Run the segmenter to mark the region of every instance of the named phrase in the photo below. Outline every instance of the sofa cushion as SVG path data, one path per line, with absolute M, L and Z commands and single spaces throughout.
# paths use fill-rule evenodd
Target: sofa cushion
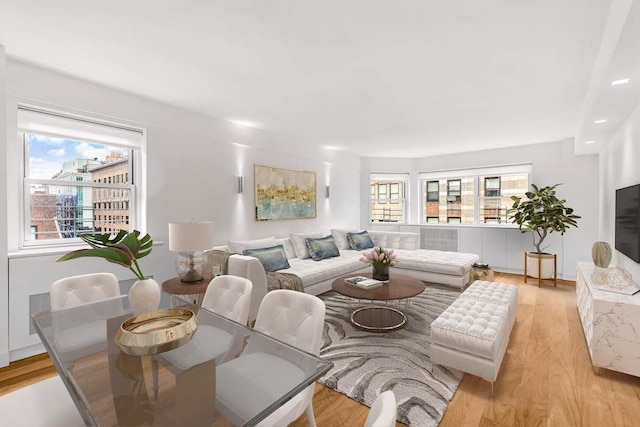
M 412 250 L 419 249 L 419 234 L 411 232 L 396 232 L 374 231 L 369 231 L 369 235 L 373 241 L 374 246 L 380 246 L 385 248 L 402 249 L 407 249 Z
M 360 230 L 353 228 L 355 229 L 332 229 L 330 230 L 335 242 L 335 243 L 339 250 L 352 249 L 347 238 L 347 233 L 353 232 L 357 232 Z
M 328 236 L 321 238 L 310 238 L 304 239 L 311 258 L 315 261 L 319 261 L 327 258 L 336 257 L 340 256 L 340 253 L 336 245 L 332 236 Z
M 395 268 L 430 272 L 458 276 L 463 276 L 469 272 L 473 263 L 479 260 L 479 256 L 474 254 L 420 249 L 415 250 L 397 249 L 393 251 L 397 256 L 398 263 Z
M 351 233 L 347 233 L 347 238 L 349 242 L 351 249 L 356 250 L 361 250 L 373 248 L 374 246 L 373 242 L 369 235 L 367 231 L 361 231 L 363 232 Z
M 228 241 L 227 244 L 230 253 L 243 254 L 244 250 L 249 249 L 265 248 L 272 247 L 276 245 L 276 241 L 275 237 L 269 237 L 261 239 L 254 240 L 236 241 Z
M 285 253 L 288 259 L 296 258 L 296 254 L 292 243 L 290 239 L 291 238 L 276 238 L 276 245 L 281 245 L 284 247 Z
M 361 255 L 358 251 L 341 251 L 341 256 L 326 259 L 317 262 L 310 259 L 301 259 L 297 258 L 290 260 L 291 268 L 286 271 L 299 277 L 305 287 L 357 271 L 370 268 L 364 263 L 360 261 Z
M 291 233 L 290 238 L 294 248 L 297 258 L 304 259 L 311 258 L 307 248 L 305 240 L 307 238 L 319 238 L 325 236 L 326 232 L 318 231 L 317 232 L 305 233 Z
M 258 258 L 263 265 L 266 272 L 272 272 L 284 269 L 288 269 L 290 267 L 284 249 L 282 245 L 279 245 L 267 248 L 248 249 L 243 251 L 243 255 Z

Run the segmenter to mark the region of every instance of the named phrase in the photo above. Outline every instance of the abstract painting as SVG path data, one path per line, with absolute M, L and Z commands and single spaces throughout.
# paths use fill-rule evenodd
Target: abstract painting
M 316 218 L 316 172 L 295 170 L 259 165 L 254 165 L 255 187 L 255 217 L 258 221 Z

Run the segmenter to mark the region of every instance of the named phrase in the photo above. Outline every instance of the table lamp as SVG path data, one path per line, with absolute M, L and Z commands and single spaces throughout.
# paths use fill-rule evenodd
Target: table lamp
M 169 251 L 179 252 L 176 262 L 176 269 L 182 283 L 195 283 L 203 280 L 202 271 L 202 267 L 204 263 L 204 250 L 211 249 L 213 245 L 213 222 L 193 222 L 169 223 Z

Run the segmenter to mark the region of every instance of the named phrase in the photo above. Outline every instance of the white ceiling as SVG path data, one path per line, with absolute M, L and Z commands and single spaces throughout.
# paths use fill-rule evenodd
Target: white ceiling
M 82 0 L 0 0 L 0 42 L 12 58 L 216 117 L 254 122 L 264 129 L 369 156 L 418 157 L 552 141 L 577 136 L 583 119 L 585 102 L 612 1 L 608 0 L 540 0 L 536 1 L 484 0 L 437 1 L 433 0 L 358 0 L 182 1 L 152 0 L 93 2 Z

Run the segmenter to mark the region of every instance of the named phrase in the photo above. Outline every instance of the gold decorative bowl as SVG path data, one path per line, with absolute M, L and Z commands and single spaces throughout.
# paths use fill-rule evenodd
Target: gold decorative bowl
M 160 353 L 174 349 L 188 342 L 198 327 L 199 321 L 192 310 L 180 308 L 171 308 L 152 311 L 135 316 L 125 321 L 121 326 L 114 339 L 115 343 L 128 355 L 140 356 Z

